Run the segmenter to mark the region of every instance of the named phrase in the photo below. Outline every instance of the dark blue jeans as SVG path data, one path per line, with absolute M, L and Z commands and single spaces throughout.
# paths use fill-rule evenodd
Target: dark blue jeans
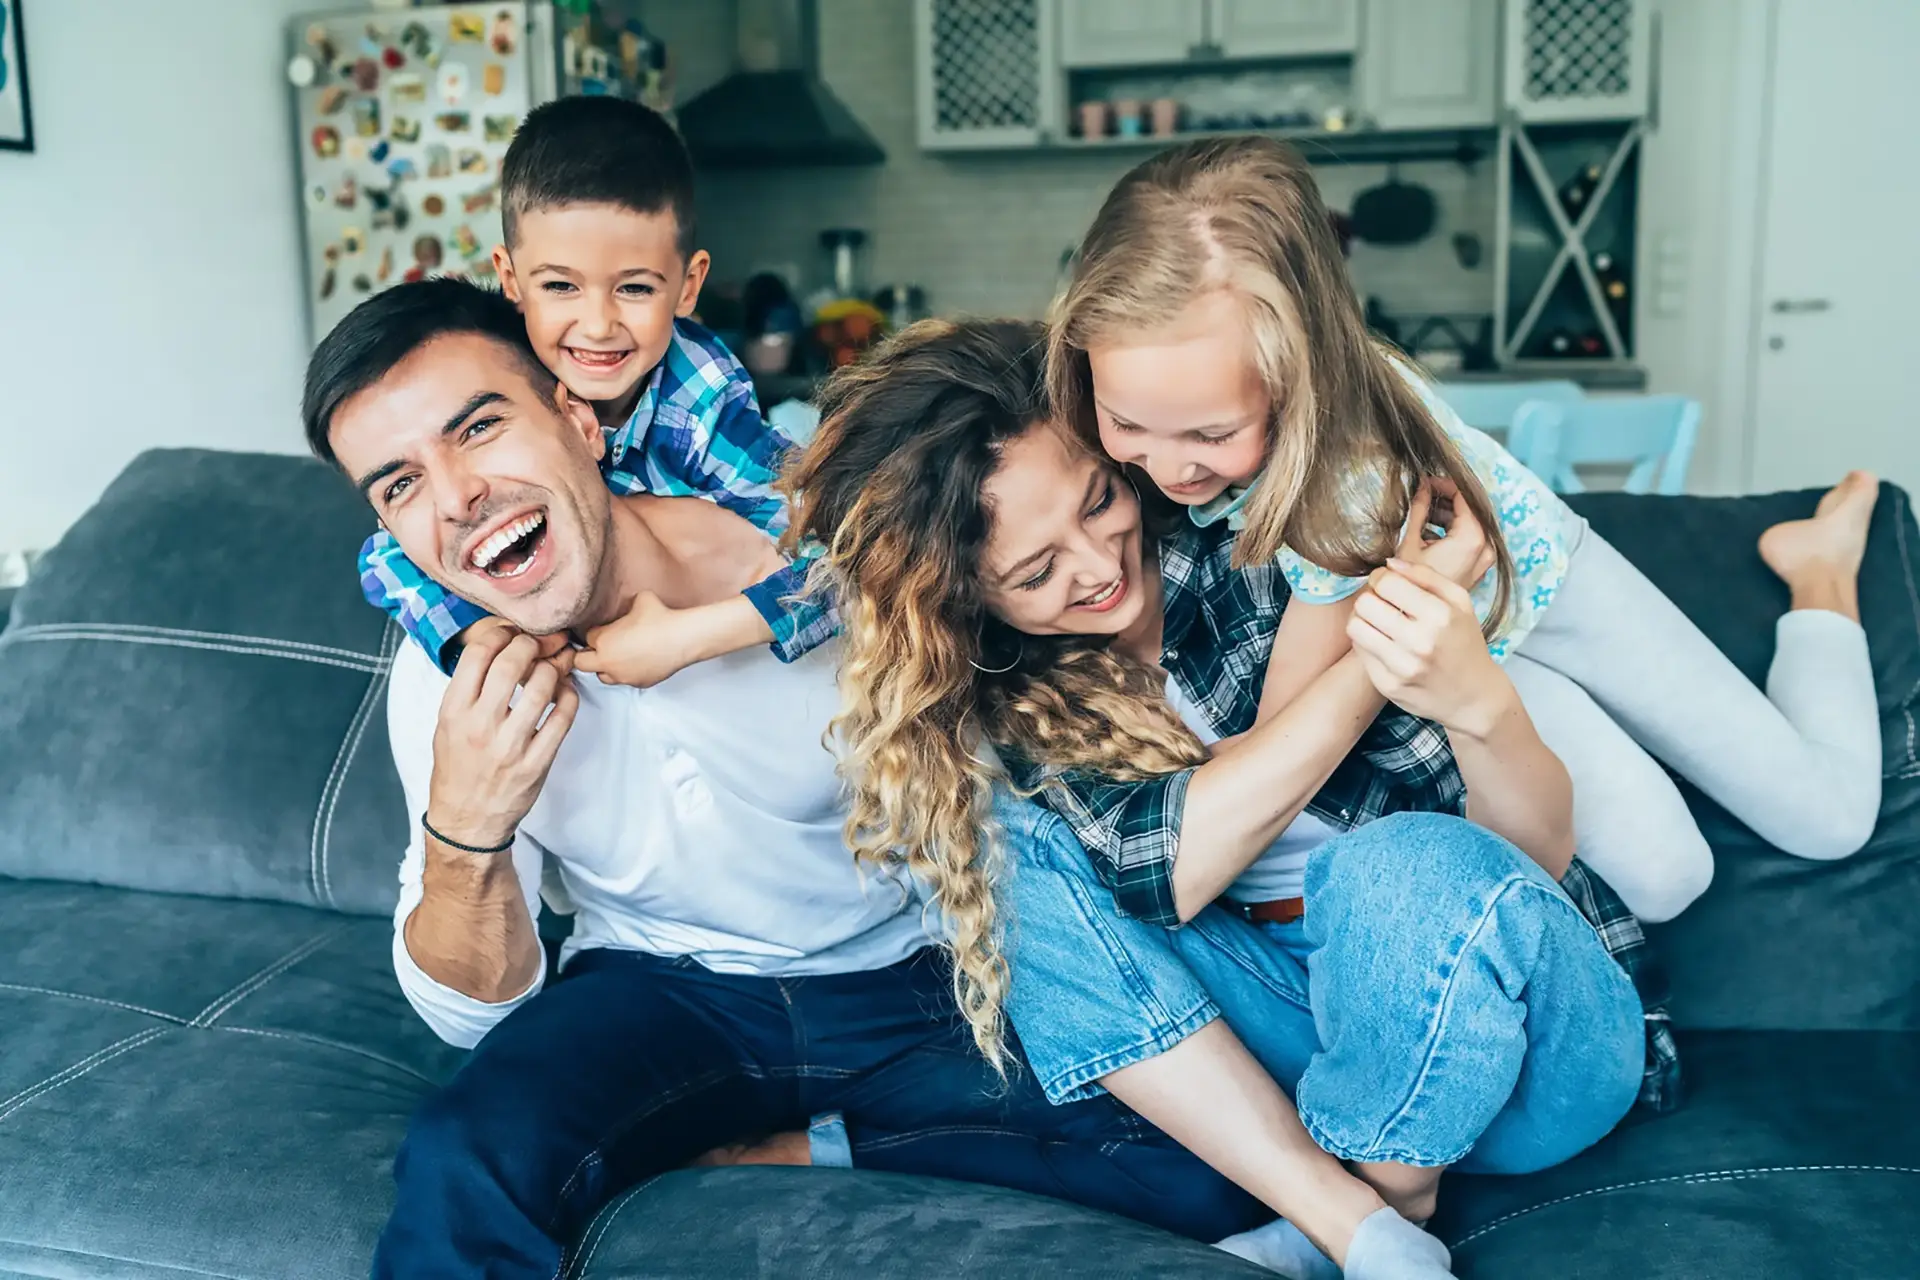
M 452 1082 L 417 1113 L 396 1161 L 397 1204 L 376 1251 L 374 1275 L 412 1280 L 475 1277 L 552 1280 L 598 1210 L 621 1190 L 721 1145 L 807 1127 L 811 1116 L 841 1111 L 855 1166 L 992 1183 L 1090 1205 L 1200 1239 L 1218 1239 L 1271 1217 L 1253 1200 L 1109 1096 L 1052 1106 L 1022 1060 L 1005 1085 L 980 1056 L 953 1001 L 944 957 L 932 950 L 873 972 L 782 979 L 716 974 L 692 962 L 621 951 L 589 951 L 574 957 L 560 980 L 490 1031 Z

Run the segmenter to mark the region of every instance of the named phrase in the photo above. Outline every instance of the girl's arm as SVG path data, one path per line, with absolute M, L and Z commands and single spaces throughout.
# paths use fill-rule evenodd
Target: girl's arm
M 1429 566 L 1393 560 L 1356 602 L 1349 632 L 1355 651 L 1381 693 L 1408 712 L 1440 723 L 1447 731 L 1468 795 L 1468 818 L 1515 844 L 1557 880 L 1566 873 L 1574 852 L 1571 782 L 1563 764 L 1541 740 L 1512 683 L 1490 656 L 1466 591 Z

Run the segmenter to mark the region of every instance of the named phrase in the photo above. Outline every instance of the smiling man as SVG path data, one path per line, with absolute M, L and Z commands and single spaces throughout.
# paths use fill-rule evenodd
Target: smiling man
M 624 1187 L 722 1148 L 812 1127 L 814 1136 L 763 1146 L 761 1155 L 985 1180 L 1083 1202 L 1212 1239 L 1257 1221 L 1258 1206 L 1108 1097 L 1054 1108 L 1022 1067 L 1005 1086 L 973 1049 L 915 887 L 899 875 L 857 870 L 841 839 L 845 812 L 825 732 L 838 702 L 831 648 L 786 665 L 761 648 L 694 665 L 646 690 L 572 676 L 568 651 L 543 659 L 532 635 L 496 630 L 473 641 L 449 678 L 411 644 L 396 657 L 388 706 L 392 748 L 416 824 L 403 861 L 392 957 L 403 991 L 437 1034 L 476 1053 L 415 1119 L 395 1166 L 399 1197 L 374 1265 L 380 1277 L 552 1277 L 598 1209 Z M 310 365 L 303 412 L 311 447 L 352 479 L 415 565 L 527 633 L 579 632 L 620 615 L 645 591 L 678 608 L 725 598 L 778 563 L 774 545 L 749 523 L 700 498 L 613 497 L 595 468 L 603 440 L 595 415 L 535 359 L 511 302 L 461 281 L 406 283 L 362 304 L 323 341 Z M 576 917 L 553 973 L 533 924 L 545 866 L 556 870 Z

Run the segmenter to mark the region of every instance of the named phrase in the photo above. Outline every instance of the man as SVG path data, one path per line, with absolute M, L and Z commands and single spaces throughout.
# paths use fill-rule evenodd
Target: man
M 718 1149 L 814 1126 L 814 1140 L 782 1138 L 774 1158 L 972 1178 L 1077 1200 L 1212 1240 L 1262 1218 L 1257 1204 L 1107 1097 L 1053 1108 L 1024 1069 L 1004 1085 L 974 1050 L 912 883 L 854 866 L 843 845 L 838 779 L 822 738 L 837 703 L 831 650 L 784 667 L 762 648 L 693 666 L 645 691 L 572 676 L 570 652 L 543 653 L 534 636 L 583 633 L 639 607 L 687 608 L 726 598 L 768 574 L 773 546 L 753 527 L 701 499 L 612 498 L 595 467 L 603 439 L 594 415 L 533 358 L 518 312 L 499 295 L 455 280 L 406 283 L 362 304 L 320 344 L 309 370 L 303 413 L 310 445 L 354 481 L 409 558 L 443 586 L 514 624 L 476 637 L 449 679 L 411 644 L 394 662 L 389 735 L 416 826 L 403 863 L 394 942 L 395 971 L 411 1003 L 445 1040 L 478 1048 L 454 1081 L 417 1116 L 395 1165 L 399 1199 L 374 1261 L 377 1276 L 552 1276 L 597 1209 L 622 1188 Z M 551 864 L 576 914 L 558 975 L 550 973 L 533 923 L 544 865 Z

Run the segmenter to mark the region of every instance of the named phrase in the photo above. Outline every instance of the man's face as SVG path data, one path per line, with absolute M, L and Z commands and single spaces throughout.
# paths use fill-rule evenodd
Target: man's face
M 549 396 L 533 385 L 521 354 L 482 334 L 441 336 L 418 349 L 380 380 L 343 403 L 332 420 L 330 439 L 340 463 L 411 560 L 439 584 L 533 634 L 548 634 L 572 627 L 589 610 L 601 575 L 609 536 L 610 497 L 595 466 L 604 443 L 591 409 L 558 388 Z
M 579 398 L 602 404 L 623 402 L 660 362 L 671 342 L 674 319 L 692 314 L 707 272 L 708 255 L 702 250 L 683 260 L 678 243 L 678 221 L 670 209 L 646 215 L 608 204 L 578 204 L 526 211 L 516 220 L 516 244 L 495 249 L 494 261 L 506 295 L 521 307 L 535 353 Z

